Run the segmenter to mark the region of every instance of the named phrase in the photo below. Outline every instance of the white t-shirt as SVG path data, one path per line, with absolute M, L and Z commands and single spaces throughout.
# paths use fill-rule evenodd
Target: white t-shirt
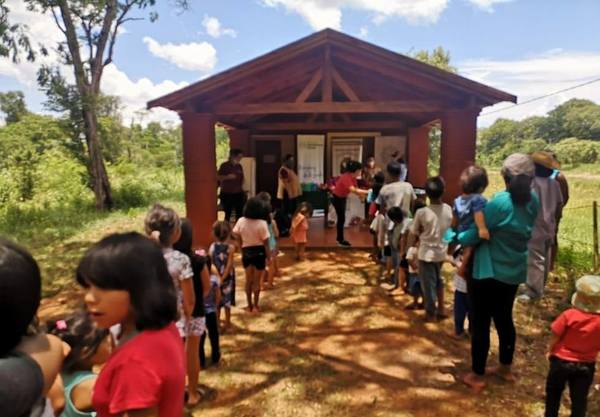
M 409 182 L 397 181 L 385 185 L 381 188 L 380 192 L 376 200 L 376 204 L 380 205 L 387 211 L 394 207 L 399 207 L 403 210 L 405 215 L 409 216 L 411 212 L 411 202 L 416 199 L 416 195 L 412 186 Z
M 409 269 L 409 273 L 417 273 L 418 271 L 417 269 L 412 267 L 411 262 L 412 261 L 417 260 L 417 258 L 418 250 L 416 246 L 411 246 L 407 251 L 406 256 L 407 262 L 408 260 Z
M 267 222 L 265 220 L 253 219 L 249 219 L 242 216 L 236 223 L 233 229 L 233 233 L 238 234 L 242 240 L 242 247 L 263 246 L 265 240 L 269 238 L 270 234 Z
M 455 273 L 453 278 L 455 290 L 462 293 L 467 293 L 467 284 L 465 279 L 456 273 Z
M 453 217 L 452 208 L 443 202 L 442 204 L 433 204 L 416 211 L 411 228 L 411 233 L 419 236 L 419 245 L 418 256 L 419 260 L 427 262 L 441 262 L 445 260 L 447 249 L 447 243 L 442 239 L 447 230 L 451 225 Z

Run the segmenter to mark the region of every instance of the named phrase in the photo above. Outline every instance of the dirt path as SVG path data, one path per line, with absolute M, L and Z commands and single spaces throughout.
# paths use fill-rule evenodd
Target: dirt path
M 402 308 L 410 300 L 405 296 L 390 297 L 385 289 L 375 285 L 376 267 L 366 259 L 366 252 L 310 252 L 312 260 L 293 266 L 287 255 L 281 258 L 285 277 L 276 282 L 276 289 L 261 293 L 263 312 L 259 315 L 246 314 L 242 271 L 238 269 L 237 297 L 238 305 L 233 312 L 234 329 L 220 338 L 223 357 L 221 365 L 201 372 L 200 381 L 206 397 L 193 412 L 193 416 L 212 417 L 308 416 L 455 417 L 512 417 L 541 415 L 543 408 L 543 388 L 547 369 L 544 355 L 548 323 L 560 309 L 556 302 L 565 296 L 552 292 L 542 304 L 530 307 L 517 306 L 518 337 L 515 364 L 520 378 L 515 387 L 489 378 L 489 388 L 477 397 L 457 380 L 469 367 L 469 343 L 451 340 L 452 319 L 440 324 L 422 323 L 422 312 L 408 312 Z M 600 415 L 600 394 L 595 391 L 588 415 Z M 54 314 L 62 308 L 54 299 L 44 304 L 44 315 Z M 490 364 L 496 364 L 496 346 L 493 342 Z M 447 304 L 450 310 L 452 298 L 448 289 Z

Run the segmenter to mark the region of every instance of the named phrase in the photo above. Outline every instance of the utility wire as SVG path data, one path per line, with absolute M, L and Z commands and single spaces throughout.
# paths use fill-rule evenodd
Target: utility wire
M 569 87 L 541 96 L 530 99 L 510 106 L 495 110 L 483 113 L 478 117 L 482 117 L 499 112 L 510 109 L 533 102 L 553 96 L 558 94 L 576 89 L 585 86 L 598 82 L 600 82 L 600 77 L 584 82 L 580 84 Z

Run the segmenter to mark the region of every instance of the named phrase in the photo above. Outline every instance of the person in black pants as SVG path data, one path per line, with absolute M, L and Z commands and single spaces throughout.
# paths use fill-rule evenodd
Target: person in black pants
M 225 213 L 225 220 L 229 222 L 233 210 L 236 214 L 236 219 L 242 217 L 243 210 L 246 200 L 246 194 L 243 189 L 244 177 L 243 169 L 240 163 L 243 156 L 241 149 L 231 149 L 228 161 L 224 162 L 219 168 L 217 176 L 220 186 L 220 203 Z
M 207 331 L 201 336 L 199 352 L 200 363 L 202 368 L 206 369 L 206 357 L 204 349 L 204 344 L 206 339 L 207 333 L 210 340 L 211 348 L 211 354 L 212 364 L 214 365 L 218 364 L 220 357 L 219 334 L 219 326 L 218 322 L 217 309 L 220 304 L 221 299 L 219 278 L 215 275 L 211 275 L 210 280 L 210 289 L 207 296 L 204 299 L 204 305 L 206 325 Z
M 332 201 L 337 217 L 337 222 L 336 226 L 337 230 L 337 234 L 336 239 L 339 245 L 343 247 L 350 247 L 351 245 L 344 237 L 344 229 L 347 198 L 350 193 L 353 193 L 359 196 L 365 196 L 368 194 L 368 190 L 359 189 L 357 183 L 357 177 L 361 175 L 362 166 L 360 162 L 356 161 L 349 161 L 345 166 L 345 170 L 336 181 L 332 191 L 333 196 Z

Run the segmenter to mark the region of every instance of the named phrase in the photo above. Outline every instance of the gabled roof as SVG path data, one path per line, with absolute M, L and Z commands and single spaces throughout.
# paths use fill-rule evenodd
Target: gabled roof
M 338 70 L 338 85 L 345 82 L 344 95 L 351 91 L 353 86 L 371 97 L 371 101 L 379 100 L 389 102 L 403 98 L 428 100 L 439 99 L 454 103 L 466 103 L 479 108 L 505 101 L 516 102 L 515 96 L 456 74 L 451 73 L 331 29 L 325 29 L 261 56 L 147 103 L 148 108 L 163 107 L 173 110 L 181 110 L 191 107 L 210 111 L 213 106 L 233 103 L 292 102 L 299 92 L 305 92 L 307 83 L 313 83 L 313 89 L 321 81 L 316 78 L 324 52 Z M 311 101 L 310 97 L 304 97 L 304 101 Z M 311 108 L 310 103 L 305 103 L 307 109 Z M 362 88 L 356 84 L 365 84 Z

